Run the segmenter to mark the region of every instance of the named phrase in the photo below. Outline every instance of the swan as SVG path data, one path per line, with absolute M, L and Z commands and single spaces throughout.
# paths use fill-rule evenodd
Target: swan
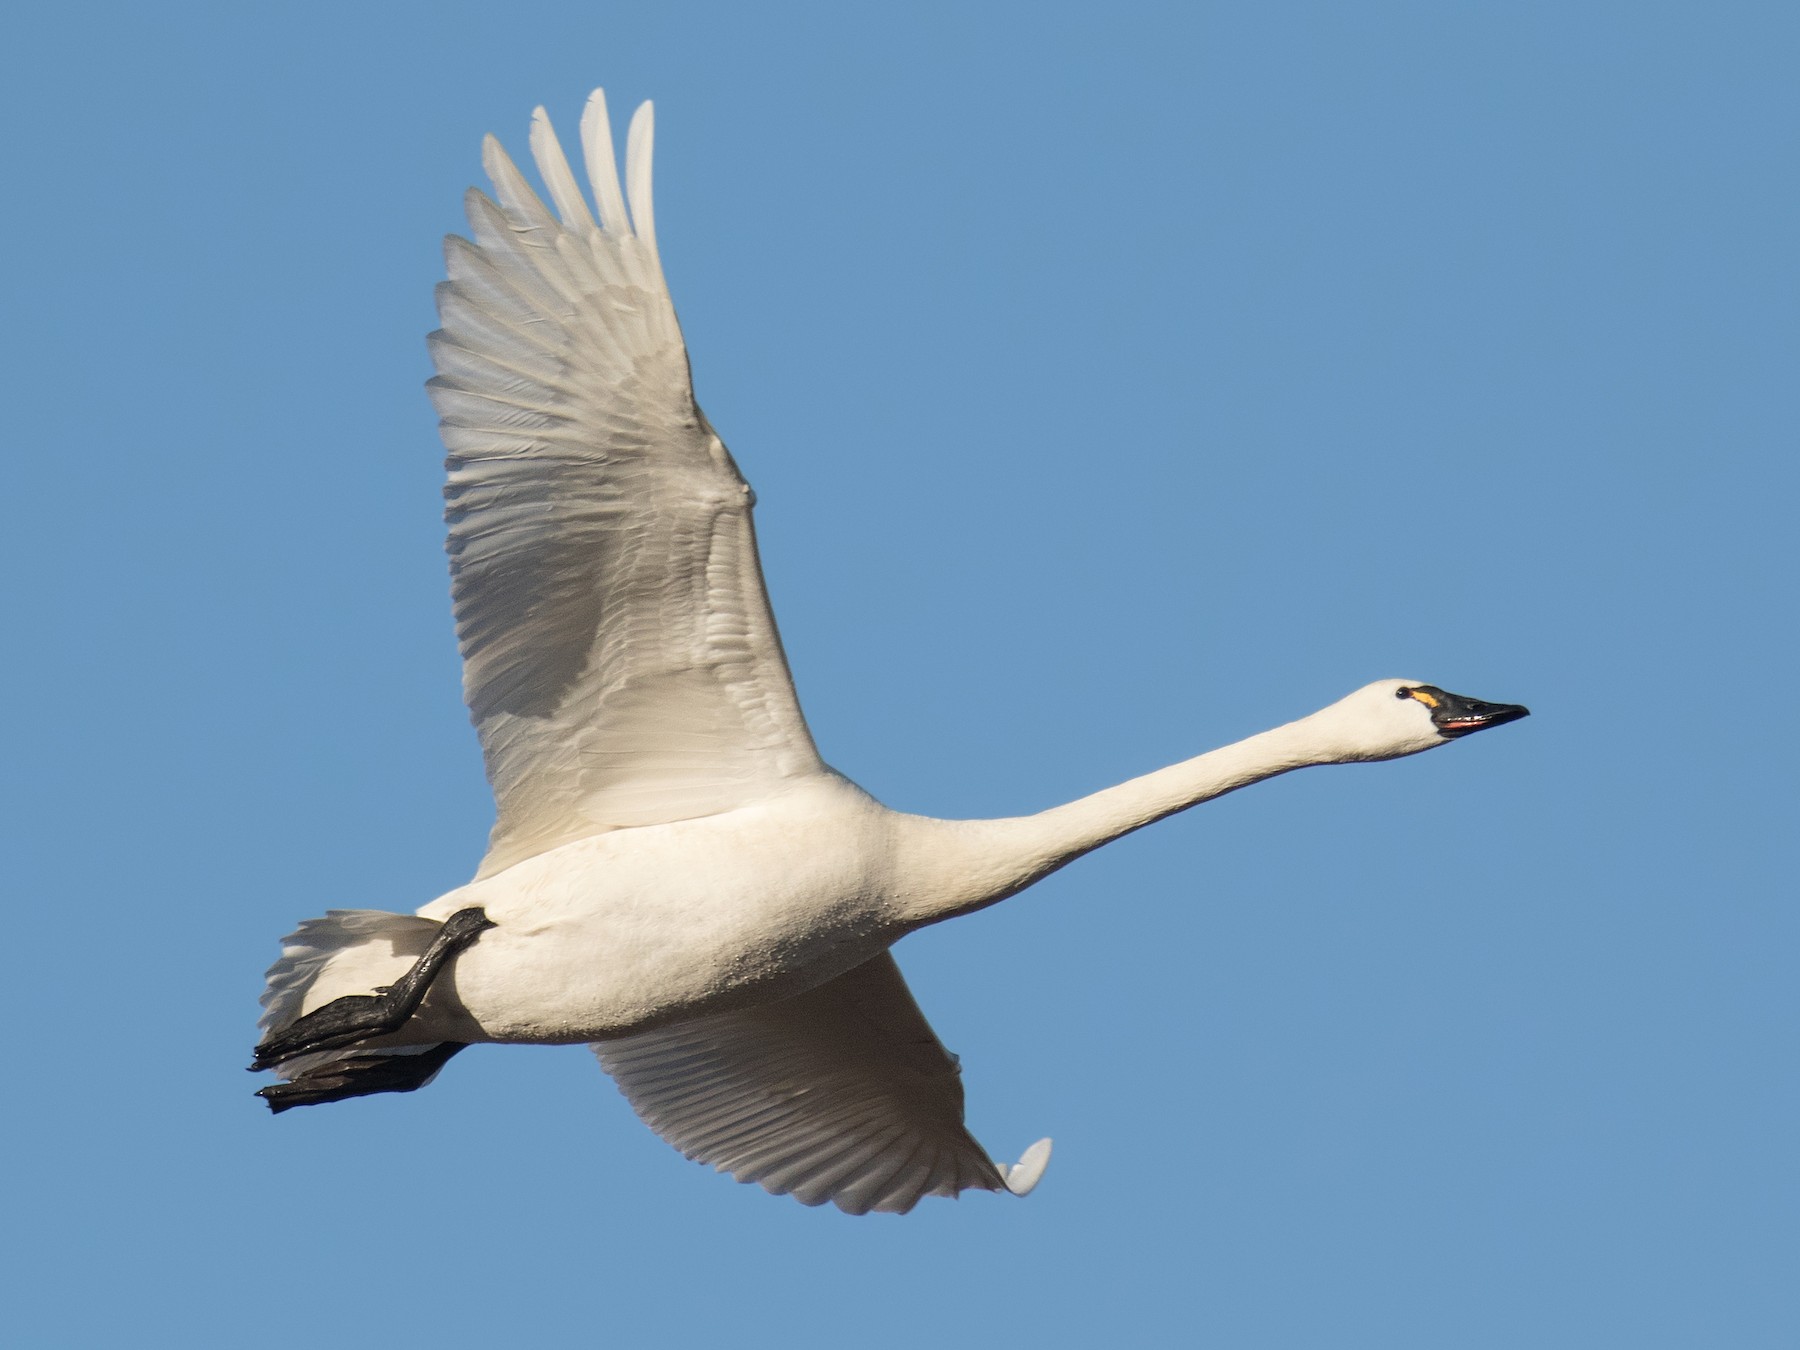
M 1527 715 L 1527 708 L 1460 697 L 1419 679 L 1381 679 L 1301 719 L 1033 816 L 947 821 L 891 811 L 822 761 L 802 716 L 759 571 L 749 486 L 693 397 L 688 360 L 657 252 L 651 188 L 652 104 L 643 103 L 629 123 L 622 188 L 604 94 L 593 93 L 579 127 L 591 204 L 540 107 L 528 138 L 553 214 L 492 136 L 482 154 L 495 196 L 471 188 L 465 201 L 473 239 L 448 238 L 430 385 L 447 451 L 448 548 L 465 692 L 498 808 L 487 852 L 473 880 L 409 914 L 339 909 L 301 923 L 268 973 L 254 1068 L 280 1075 L 258 1093 L 273 1111 L 424 1086 L 469 1043 L 588 1043 L 644 1121 L 684 1154 L 773 1192 L 855 1213 L 909 1210 L 925 1195 L 1031 1190 L 1049 1157 L 1042 1139 L 1011 1164 L 995 1162 L 964 1126 L 960 1071 L 912 998 L 889 948 L 906 933 L 998 903 L 1102 844 L 1217 796 L 1298 768 L 1410 756 Z

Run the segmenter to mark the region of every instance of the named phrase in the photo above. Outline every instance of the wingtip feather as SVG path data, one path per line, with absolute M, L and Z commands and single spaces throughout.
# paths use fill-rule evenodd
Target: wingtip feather
M 621 188 L 604 90 L 597 87 L 589 97 L 581 119 L 580 134 L 589 180 L 594 192 L 601 226 L 610 233 L 629 235 L 630 223 Z
M 496 137 L 490 133 L 484 137 L 482 154 L 483 166 L 495 189 L 500 205 L 513 218 L 527 227 L 539 229 L 554 226 L 555 221 L 515 163 Z
M 1029 1194 L 1039 1183 L 1049 1162 L 1052 1149 L 1052 1140 L 1046 1137 L 1031 1145 L 1024 1153 L 1018 1162 L 1000 1169 L 1008 1189 L 1012 1194 L 1022 1197 Z
M 658 252 L 655 234 L 652 183 L 652 168 L 654 137 L 654 104 L 647 99 L 634 112 L 627 134 L 626 165 L 626 182 L 631 218 L 635 231 L 655 256 Z
M 565 227 L 576 229 L 593 226 L 594 222 L 581 189 L 569 165 L 546 109 L 540 105 L 533 111 L 529 135 L 529 144 L 540 174 Z

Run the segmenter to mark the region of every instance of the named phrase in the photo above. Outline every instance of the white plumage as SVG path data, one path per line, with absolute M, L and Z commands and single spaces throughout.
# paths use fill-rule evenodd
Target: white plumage
M 998 1189 L 1005 1179 L 963 1126 L 963 1095 L 956 1058 L 944 1050 L 913 1000 L 891 955 L 883 953 L 843 976 L 790 998 L 596 1044 L 594 1050 L 645 1121 L 682 1152 L 812 1205 L 832 1199 L 849 1212 L 908 1208 L 923 1194 L 953 1195 L 970 1187 Z
M 747 485 L 694 402 L 684 345 L 655 252 L 650 201 L 651 112 L 647 104 L 633 121 L 628 161 L 632 230 L 615 187 L 603 100 L 596 94 L 585 122 L 606 231 L 596 227 L 543 109 L 534 115 L 532 149 L 563 221 L 551 216 L 492 137 L 483 152 L 500 204 L 472 190 L 467 203 L 475 244 L 452 238 L 445 249 L 450 278 L 438 288 L 443 327 L 429 339 L 440 374 L 430 382 L 449 456 L 447 507 L 454 598 L 468 700 L 500 807 L 483 876 L 558 844 L 604 830 L 712 814 L 759 799 L 783 781 L 822 769 L 799 710 L 759 577 Z
M 1043 1140 L 1012 1166 L 996 1165 L 965 1129 L 960 1071 L 915 1004 L 888 950 L 906 932 L 1001 900 L 1097 845 L 1209 797 L 1299 766 L 1410 755 L 1524 710 L 1477 704 L 1410 681 L 1378 681 L 1313 716 L 1033 817 L 947 822 L 891 812 L 822 763 L 801 714 L 759 574 L 749 487 L 694 401 L 685 349 L 657 254 L 651 193 L 651 105 L 632 118 L 622 192 L 604 98 L 596 91 L 580 123 L 591 208 L 542 108 L 529 139 L 554 215 L 491 137 L 482 155 L 497 201 L 472 189 L 466 203 L 474 240 L 449 239 L 431 386 L 448 454 L 448 544 L 466 693 L 498 805 L 489 851 L 473 881 L 409 916 L 340 910 L 301 925 L 269 976 L 263 1027 L 276 1032 L 340 998 L 361 1003 L 414 968 L 451 915 L 478 907 L 493 924 L 454 958 L 400 1031 L 273 1059 L 290 1081 L 475 1042 L 590 1043 L 643 1119 L 687 1155 L 810 1204 L 905 1212 L 925 1195 L 1033 1187 L 1049 1155 Z

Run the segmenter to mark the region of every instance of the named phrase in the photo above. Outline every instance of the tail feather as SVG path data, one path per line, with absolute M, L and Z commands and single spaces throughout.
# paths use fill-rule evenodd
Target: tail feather
M 308 919 L 283 940 L 282 956 L 267 972 L 259 1029 L 264 1038 L 333 998 L 349 993 L 367 993 L 404 973 L 424 952 L 441 925 L 436 920 L 375 910 L 331 910 L 323 917 Z M 365 1048 L 349 1047 L 339 1050 L 297 1057 L 283 1062 L 276 1071 L 290 1081 L 340 1060 L 347 1055 L 371 1053 Z M 418 1053 L 433 1047 L 403 1047 L 393 1052 Z

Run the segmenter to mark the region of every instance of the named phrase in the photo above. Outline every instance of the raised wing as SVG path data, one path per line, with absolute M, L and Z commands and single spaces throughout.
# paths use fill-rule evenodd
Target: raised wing
M 884 953 L 834 980 L 795 998 L 594 1044 L 593 1049 L 644 1122 L 688 1157 L 812 1206 L 831 1200 L 848 1213 L 907 1212 L 925 1195 L 955 1195 L 967 1189 L 1030 1191 L 1048 1159 L 1049 1140 L 1040 1141 L 1013 1167 L 996 1165 L 963 1126 L 963 1088 L 956 1058 L 944 1049 L 911 996 L 892 956 Z
M 429 341 L 439 374 L 429 382 L 448 455 L 448 544 L 465 691 L 499 809 L 482 876 L 562 843 L 611 829 L 709 815 L 754 801 L 823 768 L 800 713 L 762 582 L 751 521 L 752 493 L 693 399 L 687 356 L 657 256 L 651 196 L 652 105 L 640 106 L 628 133 L 629 213 L 619 183 L 603 94 L 594 92 L 582 120 L 582 141 L 599 217 L 592 215 L 542 108 L 534 114 L 530 146 L 560 219 L 550 213 L 491 136 L 483 156 L 498 202 L 471 188 L 466 201 L 474 242 L 453 236 L 445 243 L 449 277 L 437 290 L 442 327 Z

